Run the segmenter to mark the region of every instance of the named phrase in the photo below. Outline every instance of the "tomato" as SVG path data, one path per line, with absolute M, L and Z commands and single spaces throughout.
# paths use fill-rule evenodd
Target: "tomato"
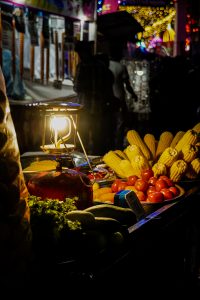
M 157 191 L 159 192 L 161 189 L 169 187 L 168 186 L 168 185 L 166 181 L 162 179 L 158 179 L 156 182 L 155 186 Z
M 128 185 L 125 187 L 125 190 L 131 190 L 135 192 L 136 191 L 137 191 L 135 187 L 131 185 L 132 186 Z
M 148 195 L 153 192 L 156 192 L 156 187 L 154 186 L 149 186 L 146 192 L 147 194 Z
M 126 190 L 125 189 L 127 185 L 127 183 L 122 181 L 118 184 L 118 192 L 122 190 Z
M 168 180 L 170 178 L 168 176 L 164 175 L 160 175 L 158 179 Z
M 180 190 L 175 186 L 171 186 L 173 187 L 169 187 L 169 189 L 174 195 L 174 197 L 176 197 L 180 194 Z
M 122 180 L 118 179 L 115 179 L 111 186 L 112 193 L 113 192 L 118 192 L 118 186 L 120 182 L 121 184 Z
M 135 183 L 135 187 L 138 191 L 142 191 L 145 192 L 148 188 L 149 185 L 148 184 L 145 180 L 141 179 L 137 179 Z
M 144 169 L 146 170 L 142 170 L 141 173 L 141 178 L 146 181 L 147 181 L 152 177 L 154 176 L 154 173 L 152 169 Z
M 161 179 L 166 181 L 168 186 L 169 187 L 174 186 L 174 184 L 172 180 L 168 177 L 166 175 L 162 175 L 159 177 L 159 181 Z
M 142 191 L 136 191 L 135 193 L 137 197 L 139 200 L 140 201 L 146 201 L 146 196 L 144 192 Z
M 146 201 L 148 202 L 155 203 L 162 203 L 164 200 L 164 195 L 160 192 L 153 192 L 149 194 Z
M 153 176 L 151 177 L 150 177 L 148 181 L 149 185 L 155 186 L 156 182 L 157 182 L 157 178 Z
M 138 179 L 140 178 L 136 175 L 131 175 L 133 176 L 129 176 L 127 181 L 127 185 L 132 186 L 134 186 L 137 179 Z
M 168 188 L 164 188 L 159 191 L 164 195 L 164 199 L 167 200 L 171 199 L 175 196 L 174 195 Z

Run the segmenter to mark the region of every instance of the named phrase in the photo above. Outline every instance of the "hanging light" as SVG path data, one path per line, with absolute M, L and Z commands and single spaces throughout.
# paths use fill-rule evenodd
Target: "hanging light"
M 167 26 L 167 28 L 165 32 L 163 34 L 163 42 L 170 42 L 174 41 L 175 37 L 175 32 L 172 28 L 170 22 Z

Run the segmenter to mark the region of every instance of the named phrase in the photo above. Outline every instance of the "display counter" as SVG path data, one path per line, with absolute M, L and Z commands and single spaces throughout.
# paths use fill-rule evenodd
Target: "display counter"
M 42 286 L 45 284 L 54 286 L 56 291 L 59 284 L 59 291 L 64 290 L 66 286 L 75 291 L 76 286 L 84 286 L 84 291 L 90 291 L 91 287 L 95 287 L 99 289 L 99 293 L 111 292 L 111 294 L 117 296 L 118 292 L 122 292 L 127 295 L 132 291 L 136 294 L 148 294 L 149 290 L 158 291 L 161 289 L 171 291 L 189 292 L 192 287 L 193 293 L 195 290 L 193 285 L 197 277 L 199 262 L 199 247 L 200 227 L 198 215 L 200 210 L 199 193 L 199 182 L 184 184 L 185 194 L 181 199 L 162 207 L 148 215 L 128 229 L 128 235 L 125 243 L 99 253 L 93 253 L 92 248 L 88 248 L 88 252 L 78 259 L 68 259 L 58 262 L 54 262 L 49 260 L 34 265 L 34 278 L 37 278 L 37 284 L 42 279 Z

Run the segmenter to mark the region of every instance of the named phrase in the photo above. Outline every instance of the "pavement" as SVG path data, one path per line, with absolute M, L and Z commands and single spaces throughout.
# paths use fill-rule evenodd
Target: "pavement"
M 52 81 L 51 81 L 47 84 L 42 84 L 38 81 L 33 82 L 29 80 L 24 80 L 24 84 L 26 93 L 25 98 L 24 100 L 20 100 L 10 99 L 9 100 L 11 104 L 29 104 L 29 103 L 45 101 L 50 100 L 64 100 L 67 98 L 72 98 L 72 99 L 78 95 L 73 91 L 73 82 L 70 80 L 65 79 L 64 81 L 58 81 L 60 82 Z

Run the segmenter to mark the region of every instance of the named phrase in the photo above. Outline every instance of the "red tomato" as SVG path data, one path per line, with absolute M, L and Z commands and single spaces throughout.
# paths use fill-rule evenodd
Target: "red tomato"
M 157 179 L 157 178 L 153 176 L 151 177 L 150 177 L 148 181 L 149 185 L 151 185 L 155 186 Z
M 155 186 L 149 186 L 146 193 L 148 194 L 146 195 L 148 195 L 153 192 L 156 192 L 156 190 Z
M 146 196 L 144 192 L 142 191 L 136 191 L 135 193 L 137 196 L 140 202 L 141 201 L 146 201 Z
M 176 197 L 180 194 L 180 190 L 176 187 L 174 186 L 170 187 L 169 186 L 169 190 L 174 194 L 174 197 Z
M 135 183 L 138 178 L 138 176 L 136 175 L 131 175 L 133 176 L 129 176 L 127 181 L 127 185 L 131 186 L 134 185 L 135 185 Z
M 168 177 L 166 175 L 162 175 L 159 177 L 159 181 L 161 179 L 166 181 L 168 186 L 169 187 L 174 186 L 174 184 L 172 180 Z
M 145 180 L 141 179 L 137 179 L 135 183 L 135 187 L 138 191 L 142 191 L 145 192 L 148 188 L 149 185 L 148 184 Z
M 120 182 L 121 184 L 122 180 L 118 179 L 114 180 L 114 181 L 111 186 L 112 192 L 118 192 L 118 186 Z
M 125 189 L 127 185 L 127 182 L 123 182 L 123 181 L 119 183 L 118 186 L 118 192 L 122 190 L 126 190 Z
M 155 186 L 157 191 L 159 191 L 157 192 L 161 191 L 161 189 L 169 187 L 168 186 L 168 185 L 166 181 L 162 179 L 158 179 L 156 182 Z
M 168 188 L 163 188 L 163 190 L 162 188 L 160 192 L 164 195 L 164 199 L 167 200 L 171 199 L 175 196 L 174 195 Z
M 146 201 L 148 202 L 155 203 L 162 203 L 164 200 L 164 195 L 160 192 L 153 192 L 149 194 Z
M 154 176 L 154 173 L 152 169 L 144 169 L 146 170 L 142 170 L 141 173 L 141 178 L 146 181 L 147 181 L 152 177 Z
M 164 175 L 160 175 L 158 179 L 168 180 L 170 178 L 168 176 Z

